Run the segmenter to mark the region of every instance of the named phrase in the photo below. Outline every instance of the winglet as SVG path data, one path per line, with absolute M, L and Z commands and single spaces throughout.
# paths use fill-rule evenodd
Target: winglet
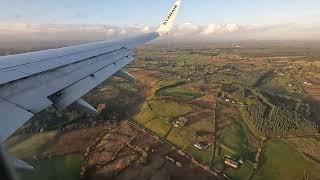
M 176 0 L 174 4 L 170 10 L 168 14 L 158 29 L 156 30 L 160 35 L 161 36 L 165 34 L 169 33 L 172 28 L 177 15 L 179 9 L 181 4 L 181 0 Z

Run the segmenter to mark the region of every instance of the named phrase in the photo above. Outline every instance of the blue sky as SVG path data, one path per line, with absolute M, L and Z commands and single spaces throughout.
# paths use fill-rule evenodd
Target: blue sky
M 152 26 L 157 25 L 159 21 L 164 15 L 172 4 L 172 0 L 1 0 L 0 13 L 0 22 L 11 23 L 19 22 L 37 24 L 104 24 L 121 26 L 138 24 Z M 181 12 L 178 19 L 178 23 L 191 22 L 200 25 L 204 25 L 212 23 L 223 24 L 231 23 L 238 24 L 251 24 L 262 25 L 294 23 L 299 24 L 320 24 L 319 16 L 320 4 L 320 0 L 183 0 Z
M 173 3 L 174 0 L 0 0 L 0 39 L 14 39 L 18 38 L 45 39 L 51 38 L 52 39 L 92 40 L 93 39 L 97 40 L 113 38 L 147 32 L 155 29 L 166 14 Z M 176 25 L 170 34 L 171 37 L 197 39 L 289 39 L 291 40 L 320 39 L 320 0 L 182 0 L 182 4 Z

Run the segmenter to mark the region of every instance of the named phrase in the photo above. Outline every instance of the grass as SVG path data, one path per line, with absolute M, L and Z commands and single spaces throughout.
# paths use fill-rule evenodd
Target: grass
M 246 138 L 245 130 L 242 128 L 241 124 L 237 122 L 233 122 L 230 126 L 225 128 L 223 131 L 224 131 L 221 137 L 222 143 L 226 146 L 234 150 L 235 153 L 236 151 L 236 156 L 245 160 L 254 160 L 255 154 L 250 151 L 248 147 L 248 142 Z
M 159 117 L 157 118 L 152 120 L 145 124 L 144 125 L 145 127 L 158 135 L 158 136 L 163 137 L 168 134 L 168 133 L 172 126 L 166 119 Z
M 213 164 L 214 164 L 215 169 L 217 169 L 221 171 L 224 169 L 224 156 L 227 155 L 232 156 L 233 154 L 227 151 L 220 147 L 217 147 L 217 149 L 220 149 L 214 154 L 216 154 L 215 157 Z
M 9 152 L 15 155 L 19 158 L 24 159 L 29 159 L 33 157 L 34 155 L 38 155 L 43 152 L 45 152 L 46 149 L 50 147 L 50 146 L 54 141 L 56 137 L 58 132 L 56 131 L 49 131 L 51 132 L 39 133 L 32 136 L 31 136 L 23 141 L 11 146 L 9 149 Z
M 152 111 L 149 107 L 147 103 L 144 103 L 144 104 L 141 109 L 139 113 L 132 118 L 137 122 L 141 124 L 144 124 L 149 121 L 157 117 L 158 116 L 154 113 Z
M 72 154 L 74 155 L 69 155 L 61 157 L 54 157 L 50 159 L 43 160 L 37 161 L 28 161 L 28 164 L 29 163 L 35 167 L 35 171 L 31 173 L 22 173 L 18 174 L 19 180 L 44 180 L 42 179 L 51 180 L 76 180 L 80 179 L 80 171 L 82 164 L 82 159 L 81 155 L 77 154 Z
M 242 180 L 249 179 L 253 171 L 254 165 L 249 161 L 247 161 L 242 164 L 240 168 L 236 169 L 231 168 L 227 168 L 225 172 L 232 180 Z
M 245 123 L 247 127 L 257 139 L 261 140 L 265 140 L 266 138 L 266 134 L 261 131 L 258 129 L 257 128 L 254 122 L 254 121 L 249 113 L 244 110 L 244 108 L 240 108 L 239 111 L 243 120 Z
M 173 87 L 171 88 L 163 89 L 159 91 L 158 90 L 158 95 L 163 96 L 169 96 L 181 98 L 183 100 L 187 101 L 201 96 L 202 94 L 199 92 L 192 90 L 186 89 L 179 87 Z
M 202 132 L 206 132 L 213 133 L 213 123 L 210 121 L 201 121 L 193 123 L 188 127 L 190 127 L 197 131 Z
M 192 141 L 196 134 L 196 131 L 190 128 L 179 128 L 173 127 L 169 134 L 168 135 L 167 140 L 181 148 L 186 148 L 190 143 Z
M 313 180 L 318 180 L 320 176 L 320 169 L 316 169 L 318 170 L 311 171 L 307 173 L 308 179 Z
M 292 84 L 292 78 L 286 75 L 281 76 L 281 75 L 272 74 L 263 81 L 261 87 L 275 93 L 277 93 L 285 95 L 291 95 L 295 94 L 295 91 L 297 88 L 293 86 L 294 87 L 290 87 L 287 85 Z
M 243 165 L 237 169 L 234 169 L 230 167 L 227 167 L 224 172 L 233 180 L 240 180 L 249 179 L 253 171 L 254 165 L 249 161 L 245 161 Z M 216 153 L 216 156 L 214 162 L 214 167 L 219 170 L 222 171 L 224 168 L 224 156 L 226 155 L 233 156 L 233 154 L 228 151 L 224 150 L 226 149 L 221 148 L 219 154 Z
M 261 167 L 258 171 L 253 180 L 267 180 L 271 179 L 276 180 L 282 180 L 303 179 L 305 176 L 305 172 L 316 169 L 320 168 L 317 164 L 312 161 L 306 159 L 298 152 L 296 150 L 293 145 L 289 143 L 282 140 L 270 140 L 265 143 L 264 148 L 262 152 L 262 158 Z
M 250 130 L 248 126 L 247 126 L 243 120 L 241 120 L 241 124 L 242 128 L 245 133 L 246 137 L 246 141 L 249 149 L 253 152 L 257 152 L 257 151 L 259 148 L 261 143 L 254 135 Z
M 163 88 L 168 86 L 172 86 L 176 84 L 185 82 L 185 80 L 174 78 L 170 78 L 168 79 L 162 80 L 160 83 L 160 88 Z
M 190 144 L 185 150 L 185 152 L 193 157 L 197 160 L 206 165 L 210 165 L 212 156 L 212 148 L 210 147 L 206 150 L 200 150 L 196 148 L 195 148 L 193 144 Z
M 224 133 L 223 133 L 221 138 L 222 138 L 223 143 L 230 147 L 234 148 L 235 149 L 240 146 L 241 147 L 240 149 L 244 148 L 246 143 L 244 132 L 239 124 L 235 122 L 232 123 L 232 124 L 224 129 Z
M 308 156 L 312 156 L 313 159 L 315 159 L 320 162 L 320 139 L 318 138 L 291 138 L 287 140 L 298 148 L 300 152 L 302 152 L 306 154 L 308 154 Z
M 138 93 L 139 91 L 135 86 L 135 84 L 131 83 L 119 83 L 114 86 L 118 87 L 120 89 L 128 91 L 134 93 Z
M 160 100 L 151 100 L 153 101 L 149 101 L 152 111 L 159 115 L 163 117 L 172 118 L 181 116 L 186 114 L 192 110 L 192 108 L 188 106 L 177 104 L 179 103 L 172 102 L 168 102 Z
M 233 157 L 237 155 L 237 151 L 223 144 L 218 144 L 221 149 L 222 149 L 224 153 L 220 153 L 224 156 L 225 155 L 232 156 Z
M 3 144 L 6 149 L 10 149 L 11 148 L 17 144 L 20 143 L 25 140 L 31 136 L 30 134 L 18 134 L 20 135 L 11 136 L 9 139 L 5 140 L 5 142 Z

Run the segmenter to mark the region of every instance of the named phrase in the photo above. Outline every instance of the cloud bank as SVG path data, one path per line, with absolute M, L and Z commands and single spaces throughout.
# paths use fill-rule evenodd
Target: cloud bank
M 234 40 L 309 40 L 320 40 L 320 25 L 308 25 L 286 24 L 260 26 L 256 25 L 224 24 L 218 24 L 198 25 L 188 22 L 175 26 L 169 37 L 165 39 L 208 40 L 215 40 L 219 39 Z M 76 25 L 54 24 L 41 25 L 21 23 L 9 23 L 5 24 L 3 22 L 0 26 L 0 39 L 3 40 L 60 40 L 86 40 L 84 41 L 111 39 L 125 36 L 138 34 L 152 31 L 155 27 L 144 26 L 140 25 L 125 26 L 123 27 L 108 25 L 94 25 L 80 24 Z

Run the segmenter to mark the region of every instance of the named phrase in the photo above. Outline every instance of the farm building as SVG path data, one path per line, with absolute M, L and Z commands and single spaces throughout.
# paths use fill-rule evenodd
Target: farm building
M 211 145 L 209 143 L 202 141 L 198 141 L 200 142 L 197 142 L 193 145 L 200 150 L 204 150 L 209 149 L 207 148 Z
M 240 158 L 240 160 L 237 160 L 229 156 L 225 156 L 224 159 L 224 163 L 229 166 L 234 168 L 238 168 L 243 162 Z

